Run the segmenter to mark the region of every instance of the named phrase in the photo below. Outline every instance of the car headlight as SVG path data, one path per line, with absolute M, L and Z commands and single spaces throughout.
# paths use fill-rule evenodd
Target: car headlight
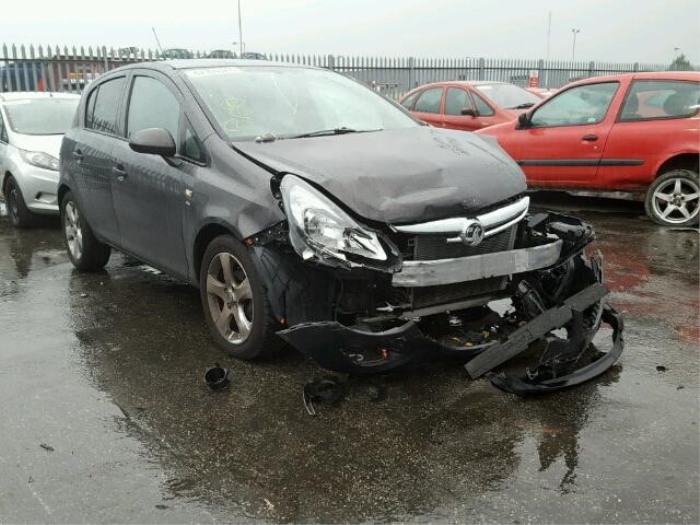
M 42 152 L 36 152 L 19 150 L 21 156 L 24 161 L 34 166 L 54 171 L 59 171 L 59 160 L 49 154 Z
M 338 262 L 351 266 L 355 264 L 385 270 L 396 265 L 398 252 L 386 239 L 381 239 L 379 234 L 359 224 L 323 194 L 299 178 L 291 175 L 287 175 L 283 178 L 280 188 L 285 209 L 289 222 L 290 240 L 296 252 L 305 260 L 316 257 L 322 262 L 339 264 Z

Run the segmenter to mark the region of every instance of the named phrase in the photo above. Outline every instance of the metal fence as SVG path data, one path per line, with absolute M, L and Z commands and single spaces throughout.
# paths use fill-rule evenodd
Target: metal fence
M 325 55 L 295 55 L 274 53 L 266 56 L 269 60 L 328 68 L 353 77 L 371 86 L 385 95 L 396 99 L 414 87 L 431 82 L 450 80 L 471 80 L 504 81 L 523 86 L 536 82 L 542 88 L 558 88 L 572 81 L 583 78 L 616 73 L 665 70 L 669 66 L 664 64 L 614 63 L 503 59 L 467 58 L 372 57 Z M 165 60 L 173 58 L 210 58 L 233 57 L 233 52 L 223 51 L 206 53 L 182 49 L 161 51 L 135 48 L 78 47 L 3 45 L 0 49 L 0 92 L 46 90 L 78 93 L 90 82 L 105 72 L 126 64 L 152 60 Z

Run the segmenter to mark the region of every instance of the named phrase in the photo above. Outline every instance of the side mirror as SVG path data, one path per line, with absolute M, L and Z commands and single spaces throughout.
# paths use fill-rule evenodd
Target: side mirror
M 469 108 L 465 107 L 461 109 L 461 115 L 466 116 L 476 117 L 478 116 L 478 112 L 471 108 Z
M 518 122 L 519 128 L 529 128 L 531 125 L 530 118 L 530 114 L 526 112 L 522 113 L 518 116 Z
M 132 150 L 139 153 L 150 154 L 166 157 L 173 157 L 176 153 L 176 145 L 172 136 L 167 130 L 160 128 L 149 128 L 134 133 L 129 141 L 129 145 Z

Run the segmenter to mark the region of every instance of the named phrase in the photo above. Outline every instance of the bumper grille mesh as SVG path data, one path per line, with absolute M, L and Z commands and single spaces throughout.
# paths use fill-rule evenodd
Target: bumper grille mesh
M 445 236 L 417 236 L 413 238 L 414 260 L 434 260 L 465 257 L 510 250 L 513 248 L 515 240 L 516 225 L 502 232 L 485 239 L 481 244 L 472 247 L 457 243 L 447 243 Z M 501 290 L 506 282 L 507 277 L 496 277 L 490 279 L 445 285 L 426 287 L 416 287 L 411 290 L 413 308 L 418 308 L 460 301 L 471 297 L 488 294 Z

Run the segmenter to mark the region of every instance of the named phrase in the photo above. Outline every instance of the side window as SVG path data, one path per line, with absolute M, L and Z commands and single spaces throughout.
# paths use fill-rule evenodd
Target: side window
M 404 99 L 401 103 L 401 104 L 404 108 L 409 109 L 411 105 L 418 96 L 420 94 L 420 90 L 410 95 Z
M 181 156 L 200 162 L 204 162 L 206 160 L 199 142 L 189 126 L 186 126 L 183 140 L 181 148 Z
M 427 113 L 440 114 L 440 107 L 443 91 L 443 87 L 438 88 L 431 88 L 422 92 L 415 105 L 412 111 Z
M 85 127 L 91 129 L 93 128 L 94 116 L 94 111 L 95 103 L 97 99 L 99 88 L 99 86 L 91 92 L 88 99 L 86 104 Z
M 99 85 L 99 89 L 90 96 L 96 99 L 95 101 L 88 101 L 88 109 L 90 109 L 90 103 L 92 102 L 92 110 L 90 113 L 90 120 L 85 124 L 88 128 L 112 134 L 118 134 L 118 106 L 126 81 L 124 77 L 104 82 Z
M 642 80 L 634 81 L 628 93 L 618 120 L 623 121 L 632 121 L 656 119 L 689 117 L 697 113 L 700 106 L 700 83 L 695 82 Z
M 0 114 L 0 142 L 7 143 L 9 142 L 7 132 L 4 123 L 3 117 L 1 113 Z
M 535 111 L 531 118 L 531 126 L 536 127 L 548 127 L 595 124 L 601 122 L 605 117 L 611 102 L 619 87 L 619 82 L 607 82 L 609 83 L 590 84 L 578 86 L 567 90 L 555 96 L 546 102 Z
M 461 110 L 464 108 L 472 108 L 472 104 L 469 98 L 469 96 L 466 90 L 459 88 L 454 88 L 450 87 L 447 91 L 444 114 L 454 116 L 461 116 Z
M 472 94 L 479 116 L 487 117 L 488 116 L 493 116 L 495 113 L 492 107 L 488 105 L 482 97 L 476 93 L 473 92 Z
M 169 131 L 173 138 L 177 141 L 180 113 L 180 105 L 175 96 L 162 82 L 149 77 L 137 76 L 134 80 L 129 103 L 127 122 L 127 138 L 131 137 L 135 132 L 150 128 L 161 128 Z

